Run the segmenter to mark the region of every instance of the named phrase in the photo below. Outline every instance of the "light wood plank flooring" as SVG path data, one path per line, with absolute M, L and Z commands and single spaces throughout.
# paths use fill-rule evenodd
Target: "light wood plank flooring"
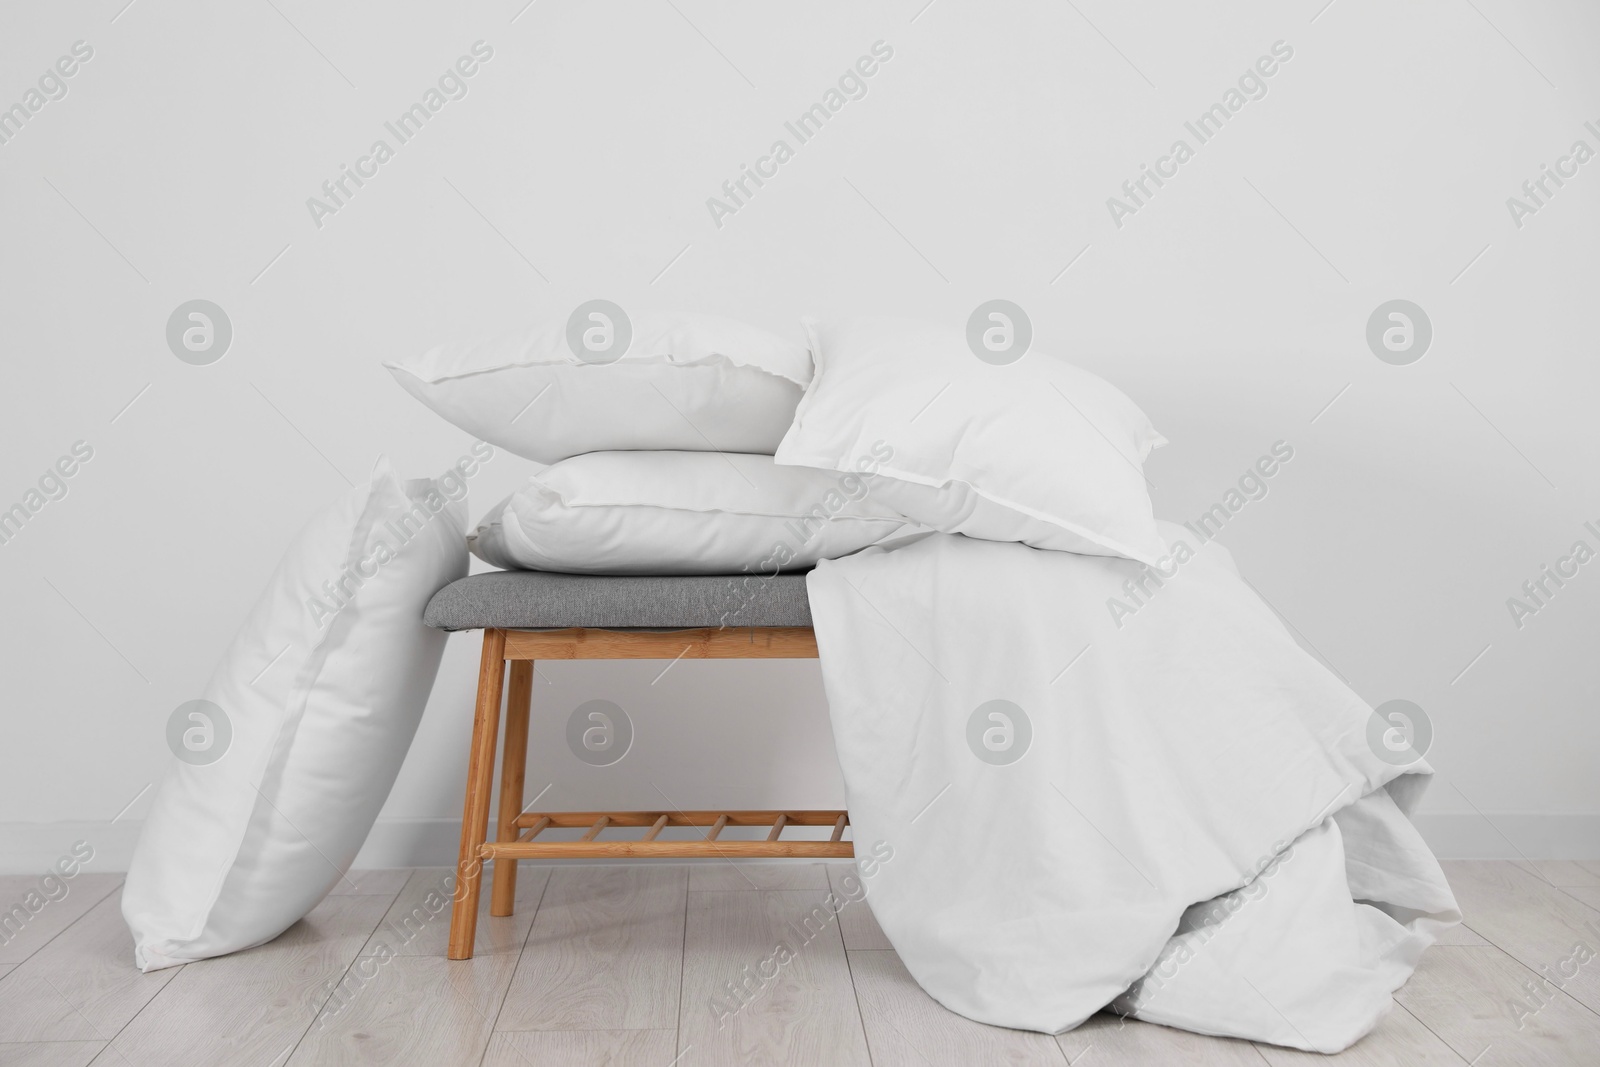
M 1377 1030 L 1342 1056 L 1324 1057 L 1246 1042 L 1210 1038 L 1104 1015 L 1059 1038 L 974 1024 L 943 1009 L 917 987 L 864 904 L 851 904 L 833 918 L 823 904 L 830 888 L 845 897 L 844 864 L 731 864 L 522 867 L 515 917 L 481 916 L 475 960 L 446 961 L 445 870 L 354 872 L 314 913 L 271 944 L 232 956 L 141 976 L 133 967 L 116 876 L 87 876 L 0 949 L 0 1065 L 15 1067 L 303 1067 L 314 1064 L 664 1067 L 729 1064 L 900 1067 L 993 1064 L 1111 1067 L 1141 1063 L 1273 1067 L 1324 1062 L 1374 1067 L 1600 1064 L 1600 931 L 1600 863 L 1456 862 L 1445 865 L 1469 922 L 1428 954 Z M 793 959 L 769 962 L 778 939 L 801 946 Z M 1592 958 L 1571 963 L 1581 943 Z

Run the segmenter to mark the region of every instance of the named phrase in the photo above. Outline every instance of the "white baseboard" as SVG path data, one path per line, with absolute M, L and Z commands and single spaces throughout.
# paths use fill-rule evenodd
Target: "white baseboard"
M 1440 859 L 1542 859 L 1600 860 L 1600 814 L 1495 813 L 1486 817 L 1474 814 L 1422 813 L 1414 821 Z M 130 820 L 111 823 L 0 823 L 0 875 L 41 873 L 70 851 L 77 841 L 87 842 L 95 854 L 84 869 L 99 872 L 126 871 L 141 824 Z M 376 823 L 354 865 L 362 869 L 453 865 L 457 852 L 459 822 L 447 819 L 391 819 Z

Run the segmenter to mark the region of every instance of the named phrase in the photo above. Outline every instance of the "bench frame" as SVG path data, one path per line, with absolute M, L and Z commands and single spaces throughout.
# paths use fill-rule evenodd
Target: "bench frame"
M 849 815 L 837 810 L 765 811 L 571 812 L 531 813 L 523 810 L 534 663 L 538 660 L 817 658 L 815 633 L 810 627 L 696 628 L 664 632 L 578 629 L 531 631 L 486 628 L 484 633 L 447 957 L 457 961 L 473 956 L 484 862 L 494 861 L 490 915 L 513 915 L 518 861 L 533 858 L 617 858 L 716 857 L 851 858 L 854 844 L 843 838 Z M 487 840 L 501 705 L 504 696 L 505 718 L 496 841 Z M 833 826 L 830 840 L 780 840 L 786 826 Z M 718 840 L 723 829 L 727 826 L 770 826 L 765 840 Z M 702 839 L 662 842 L 656 836 L 668 826 L 707 827 Z M 579 841 L 536 841 L 545 828 L 588 826 L 588 830 Z M 607 827 L 649 827 L 642 839 L 598 840 Z

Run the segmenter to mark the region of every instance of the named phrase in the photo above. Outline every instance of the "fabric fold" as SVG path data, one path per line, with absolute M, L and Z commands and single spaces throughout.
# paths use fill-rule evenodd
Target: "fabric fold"
M 1181 528 L 1161 524 L 1178 561 L 1157 572 L 1133 561 L 1058 552 L 942 534 L 821 563 L 807 580 L 830 710 L 857 841 L 887 841 L 895 855 L 874 877 L 868 902 L 912 975 L 941 1004 L 983 1023 L 1054 1033 L 1069 1029 L 1104 1007 L 1193 1030 L 1328 1052 L 1345 1047 L 1376 1025 L 1423 949 L 1460 916 L 1437 864 L 1404 814 L 1431 770 L 1422 760 L 1400 767 L 1368 747 L 1370 708 L 1297 644 L 1214 543 L 1177 552 Z

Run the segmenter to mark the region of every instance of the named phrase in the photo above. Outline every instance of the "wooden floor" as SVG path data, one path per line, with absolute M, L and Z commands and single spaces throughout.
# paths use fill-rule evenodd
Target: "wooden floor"
M 0 1063 L 12 1067 L 198 1067 L 332 1064 L 619 1065 L 807 1064 L 821 1067 L 1010 1064 L 1108 1066 L 1124 1064 L 1283 1065 L 1322 1061 L 1364 1065 L 1600 1065 L 1600 957 L 1533 1001 L 1528 986 L 1547 968 L 1556 975 L 1579 942 L 1600 951 L 1600 863 L 1461 862 L 1445 864 L 1469 923 L 1428 955 L 1379 1029 L 1344 1055 L 1326 1058 L 1101 1016 L 1059 1038 L 974 1024 L 942 1009 L 914 984 L 863 904 L 853 904 L 825 923 L 813 911 L 846 866 L 810 864 L 566 867 L 523 867 L 516 917 L 480 920 L 478 957 L 462 964 L 444 960 L 448 913 L 437 908 L 444 870 L 354 872 L 311 916 L 269 945 L 232 956 L 142 976 L 133 968 L 116 875 L 81 874 L 66 897 L 45 906 L 17 939 L 0 946 Z M 814 934 L 767 982 L 759 976 L 779 937 L 800 943 L 810 915 Z M 0 877 L 0 902 L 21 898 L 37 880 Z M 1515 1023 L 1516 1003 L 1538 1012 Z

